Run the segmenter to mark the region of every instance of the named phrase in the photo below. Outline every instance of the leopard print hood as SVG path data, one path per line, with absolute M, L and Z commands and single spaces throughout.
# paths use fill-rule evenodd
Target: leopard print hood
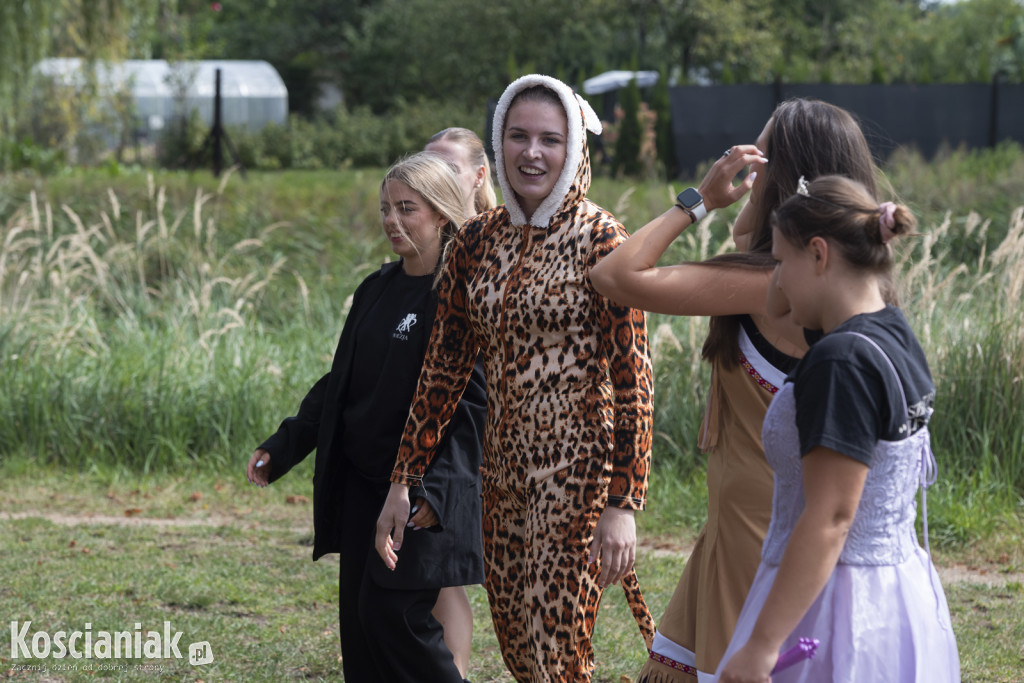
M 532 74 L 518 78 L 507 87 L 496 106 L 492 129 L 492 144 L 495 156 L 495 168 L 505 205 L 513 225 L 529 224 L 538 227 L 546 227 L 557 212 L 583 199 L 590 187 L 591 173 L 586 134 L 588 130 L 595 134 L 601 134 L 602 125 L 597 115 L 588 103 L 563 82 L 545 75 Z M 502 144 L 505 119 L 510 105 L 515 96 L 524 89 L 538 85 L 547 87 L 558 95 L 566 112 L 568 124 L 567 155 L 562 171 L 553 188 L 528 221 L 508 180 L 505 170 Z

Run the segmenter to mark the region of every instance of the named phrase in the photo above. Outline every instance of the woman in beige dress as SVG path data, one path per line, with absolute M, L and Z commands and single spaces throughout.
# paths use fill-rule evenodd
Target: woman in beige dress
M 711 386 L 698 444 L 707 454 L 708 518 L 658 628 L 650 656 L 640 676 L 640 683 L 705 680 L 711 678 L 728 643 L 760 561 L 761 546 L 770 522 L 773 474 L 764 456 L 760 433 L 767 406 L 793 364 L 807 349 L 802 330 L 790 322 L 786 311 L 769 312 L 765 305 L 772 268 L 770 213 L 796 191 L 798 179 L 836 173 L 857 179 L 876 195 L 875 168 L 867 142 L 856 120 L 845 110 L 818 100 L 794 99 L 779 104 L 755 144 L 730 147 L 708 172 L 699 188 L 681 192 L 677 204 L 639 230 L 590 272 L 595 289 L 618 303 L 664 314 L 712 317 L 702 356 L 712 365 Z M 733 237 L 739 251 L 698 263 L 656 265 L 670 243 L 709 211 L 731 205 L 749 191 L 751 196 L 733 225 Z M 740 185 L 732 181 L 747 166 L 748 172 Z

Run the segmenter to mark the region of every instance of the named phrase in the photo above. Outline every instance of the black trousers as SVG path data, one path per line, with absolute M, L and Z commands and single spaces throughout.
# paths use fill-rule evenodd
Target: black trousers
M 343 525 L 341 544 L 339 582 L 339 627 L 345 683 L 463 683 L 462 678 L 443 639 L 443 628 L 431 613 L 439 593 L 439 588 L 400 590 L 380 587 L 366 573 L 367 560 L 380 561 L 373 546 L 376 522 L 387 492 L 387 485 L 371 482 L 350 471 L 341 504 Z

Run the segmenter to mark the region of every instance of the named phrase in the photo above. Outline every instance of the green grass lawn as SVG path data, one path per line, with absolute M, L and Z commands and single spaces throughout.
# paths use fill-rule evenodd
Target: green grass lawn
M 0 677 L 18 681 L 229 681 L 340 680 L 342 675 L 337 634 L 336 555 L 312 563 L 309 480 L 299 472 L 264 490 L 245 484 L 240 455 L 237 477 L 209 475 L 160 476 L 134 480 L 123 475 L 77 474 L 56 470 L 33 474 L 1 466 L 0 571 L 0 614 L 5 615 L 0 651 Z M 975 575 L 995 579 L 994 585 L 955 583 L 945 585 L 960 646 L 965 682 L 1020 682 L 1024 664 L 1024 592 L 1019 581 L 1006 581 L 1001 572 L 1021 572 L 1020 557 L 1006 555 L 986 565 L 983 552 L 974 552 Z M 28 633 L 82 630 L 103 631 L 164 631 L 164 621 L 181 634 L 178 644 L 183 659 L 11 659 L 10 621 L 31 622 Z M 620 590 L 610 590 L 603 601 L 596 634 L 597 682 L 619 683 L 636 675 L 647 654 Z M 641 547 L 636 565 L 650 609 L 659 616 L 678 579 L 693 530 L 686 527 L 652 529 L 641 519 Z M 490 623 L 484 590 L 477 585 L 469 589 L 476 624 L 470 678 L 474 681 L 512 681 L 503 666 Z M 201 667 L 188 664 L 188 644 L 209 641 L 214 661 Z M 937 562 L 952 562 L 945 554 Z
M 327 369 L 353 287 L 391 253 L 379 232 L 377 185 L 383 169 L 231 175 L 219 181 L 205 174 L 78 172 L 51 178 L 0 175 L 0 557 L 0 677 L 31 681 L 86 680 L 262 681 L 339 679 L 335 559 L 311 563 L 309 462 L 268 491 L 248 487 L 241 472 L 252 448 L 294 410 L 311 383 Z M 920 215 L 922 234 L 900 259 L 903 305 L 929 356 L 938 391 L 931 430 L 941 476 L 927 494 L 932 549 L 939 566 L 967 568 L 947 583 L 966 681 L 1024 681 L 1024 514 L 1023 329 L 1024 209 L 1021 205 L 1024 151 L 1016 147 L 931 161 L 898 159 L 886 169 L 893 184 Z M 694 439 L 706 404 L 708 366 L 699 359 L 706 319 L 649 316 L 655 371 L 655 441 L 647 512 L 637 516 L 641 545 L 637 566 L 649 606 L 659 616 L 683 568 L 686 549 L 706 515 L 705 469 Z M 182 633 L 181 646 L 208 640 L 215 662 L 198 668 L 180 660 L 163 661 L 163 672 L 101 669 L 111 661 L 73 661 L 78 671 L 23 671 L 8 647 L 11 620 L 46 634 L 68 629 L 157 631 L 166 620 Z M 597 680 L 617 683 L 637 673 L 646 653 L 620 590 L 605 598 L 596 636 Z M 660 213 L 684 184 L 597 179 L 589 195 L 633 230 Z M 728 247 L 729 224 L 740 206 L 722 211 L 673 242 L 664 262 L 701 259 Z M 483 590 L 471 589 L 476 621 L 472 681 L 508 681 L 493 635 Z

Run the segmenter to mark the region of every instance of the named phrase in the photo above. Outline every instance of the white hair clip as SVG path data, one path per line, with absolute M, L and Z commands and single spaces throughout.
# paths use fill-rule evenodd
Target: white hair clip
M 796 193 L 806 197 L 810 197 L 807 181 L 803 175 L 801 175 L 798 181 Z

